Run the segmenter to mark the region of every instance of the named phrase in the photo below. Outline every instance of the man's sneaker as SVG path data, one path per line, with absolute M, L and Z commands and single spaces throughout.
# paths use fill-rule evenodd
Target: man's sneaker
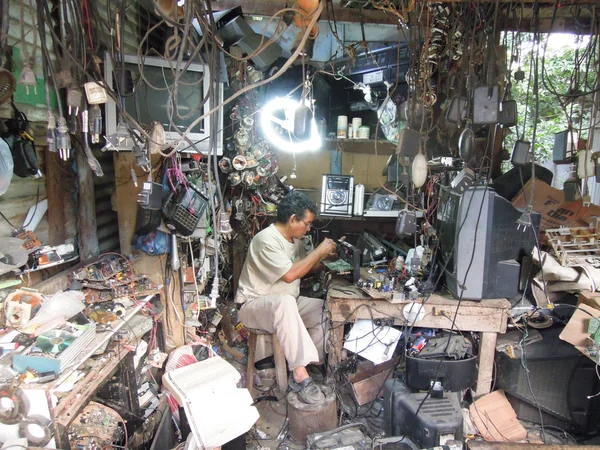
M 296 382 L 293 377 L 293 373 L 290 373 L 288 381 L 288 384 L 291 390 L 296 393 L 301 401 L 308 404 L 318 404 L 324 402 L 325 396 L 321 390 L 314 382 L 311 377 L 309 377 L 300 382 Z

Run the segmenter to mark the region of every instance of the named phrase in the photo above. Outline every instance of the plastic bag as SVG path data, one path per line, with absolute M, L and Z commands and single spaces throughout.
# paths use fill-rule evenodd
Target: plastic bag
M 170 240 L 166 233 L 159 231 L 154 231 L 145 235 L 139 236 L 133 245 L 134 248 L 141 250 L 151 255 L 158 255 L 170 253 Z
M 377 111 L 377 116 L 380 124 L 380 128 L 387 140 L 396 143 L 398 142 L 399 129 L 399 122 L 397 116 L 397 107 L 394 101 L 390 97 L 389 89 L 391 85 L 385 84 L 388 88 L 388 93 L 382 104 Z
M 5 140 L 0 138 L 0 195 L 4 194 L 7 190 L 11 182 L 12 177 L 14 168 L 13 158 L 9 147 Z

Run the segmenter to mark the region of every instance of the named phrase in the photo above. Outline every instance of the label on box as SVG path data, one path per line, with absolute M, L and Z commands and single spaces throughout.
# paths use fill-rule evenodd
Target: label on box
M 382 70 L 374 72 L 363 74 L 363 83 L 366 84 L 371 84 L 381 82 L 383 81 L 383 72 Z

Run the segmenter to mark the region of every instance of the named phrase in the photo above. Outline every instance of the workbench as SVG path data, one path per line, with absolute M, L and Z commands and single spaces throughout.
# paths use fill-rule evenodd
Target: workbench
M 344 324 L 354 322 L 360 319 L 394 319 L 394 325 L 444 329 L 450 329 L 456 313 L 456 318 L 453 329 L 468 332 L 481 332 L 481 338 L 478 358 L 478 372 L 475 396 L 479 397 L 490 392 L 491 388 L 497 335 L 506 333 L 508 313 L 511 305 L 506 299 L 492 299 L 479 302 L 462 300 L 458 309 L 459 303 L 457 299 L 433 293 L 424 303 L 422 298 L 424 317 L 414 323 L 409 323 L 404 317 L 402 312 L 405 305 L 413 302 L 408 300 L 394 303 L 384 299 L 373 299 L 356 286 L 349 284 L 334 284 L 328 292 L 327 306 L 332 324 L 330 332 L 331 347 L 329 353 L 329 367 L 332 368 L 342 360 L 342 351 L 344 335 Z

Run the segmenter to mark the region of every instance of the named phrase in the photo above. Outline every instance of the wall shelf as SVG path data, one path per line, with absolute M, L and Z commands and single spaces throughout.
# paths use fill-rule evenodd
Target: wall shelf
M 344 152 L 375 155 L 375 142 L 377 142 L 377 155 L 381 155 L 388 156 L 394 154 L 396 149 L 396 144 L 385 140 L 361 139 L 327 139 L 325 142 L 325 148 L 329 150 L 340 150 Z

